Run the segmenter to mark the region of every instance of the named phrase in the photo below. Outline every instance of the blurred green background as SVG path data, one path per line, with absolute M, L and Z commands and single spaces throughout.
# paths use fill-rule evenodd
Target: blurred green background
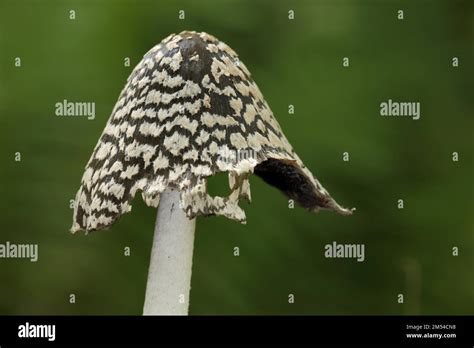
M 473 70 L 474 14 L 472 1 L 308 1 L 111 1 L 26 1 L 0 0 L 0 94 L 1 158 L 0 243 L 39 243 L 39 260 L 35 264 L 26 260 L 0 259 L 0 314 L 141 314 L 156 212 L 136 197 L 132 214 L 124 215 L 111 229 L 86 236 L 68 233 L 73 218 L 70 203 L 78 188 L 83 171 L 128 75 L 146 51 L 170 34 L 186 30 L 207 31 L 231 46 L 247 65 L 296 152 L 341 205 L 358 207 L 356 214 L 348 218 L 327 212 L 313 215 L 300 208 L 289 209 L 286 197 L 254 176 L 251 180 L 253 203 L 241 203 L 247 214 L 247 226 L 220 217 L 198 218 L 193 269 L 190 314 L 474 314 L 473 151 Z M 421 102 L 421 119 L 380 117 L 379 104 L 387 100 Z M 331 242 L 365 244 L 366 261 L 324 258 L 324 246 Z M 65 100 L 96 102 L 96 118 L 55 116 L 55 103 Z M 228 191 L 220 180 L 211 187 L 216 192 Z M 350 57 L 350 67 L 342 67 L 342 57 Z M 452 67 L 452 57 L 459 57 L 459 68 Z M 295 105 L 295 115 L 288 115 L 288 104 Z M 350 162 L 342 161 L 342 152 L 349 152 Z M 76 10 L 76 20 L 69 20 L 69 10 Z M 178 20 L 178 10 L 185 10 L 185 20 Z M 288 10 L 295 10 L 295 20 L 288 20 Z M 459 152 L 459 162 L 452 162 L 452 152 Z M 397 209 L 397 199 L 404 199 L 404 209 Z M 397 303 L 397 294 L 404 294 L 405 303 Z M 396 19 L 399 9 L 404 10 L 404 20 Z M 76 294 L 76 304 L 69 303 L 69 294 Z M 22 67 L 15 67 L 15 57 L 21 57 Z M 14 162 L 15 152 L 21 152 L 21 162 Z M 459 247 L 459 257 L 451 255 L 454 246 Z M 131 256 L 124 256 L 124 247 L 131 247 Z M 295 294 L 295 303 L 288 303 L 288 294 Z M 124 58 L 130 57 L 131 67 L 124 66 Z M 240 256 L 234 256 L 234 247 L 240 247 Z

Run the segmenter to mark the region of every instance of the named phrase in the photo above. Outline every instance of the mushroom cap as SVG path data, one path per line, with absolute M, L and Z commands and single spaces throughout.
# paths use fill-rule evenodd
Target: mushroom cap
M 199 215 L 222 215 L 245 224 L 245 212 L 238 206 L 239 198 L 250 199 L 249 175 L 253 172 L 308 210 L 315 212 L 321 209 L 331 210 L 347 215 L 353 211 L 339 206 L 305 166 L 292 148 L 246 67 L 230 47 L 209 34 L 185 31 L 177 35 L 170 35 L 144 55 L 129 77 L 87 165 L 75 201 L 72 232 L 80 230 L 91 231 L 109 227 L 124 213 L 131 211 L 131 203 L 137 191 L 142 191 L 142 197 L 148 206 L 158 207 L 160 194 L 167 189 L 179 190 L 181 207 L 190 219 Z M 228 172 L 230 192 L 228 197 L 210 197 L 207 192 L 207 178 L 219 172 Z

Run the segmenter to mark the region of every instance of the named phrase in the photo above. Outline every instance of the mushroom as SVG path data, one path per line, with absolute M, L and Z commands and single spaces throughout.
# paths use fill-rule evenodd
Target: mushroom
M 354 209 L 342 208 L 304 165 L 289 143 L 245 65 L 231 48 L 207 33 L 185 31 L 169 36 L 149 51 L 131 73 L 86 167 L 75 201 L 72 232 L 83 230 L 87 232 L 108 228 L 123 214 L 131 211 L 131 202 L 139 190 L 147 205 L 158 209 L 145 299 L 144 314 L 187 314 L 188 310 L 195 221 L 196 216 L 220 215 L 242 223 L 246 222 L 245 212 L 238 205 L 240 197 L 250 202 L 251 197 L 249 179 L 250 174 L 255 174 L 309 211 L 331 210 L 343 215 L 350 215 Z M 228 197 L 211 197 L 207 192 L 206 179 L 220 172 L 228 172 L 230 191 Z

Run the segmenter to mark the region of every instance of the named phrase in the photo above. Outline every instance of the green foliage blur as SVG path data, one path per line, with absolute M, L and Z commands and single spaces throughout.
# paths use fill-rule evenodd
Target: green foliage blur
M 195 244 L 190 313 L 196 315 L 227 314 L 474 314 L 473 125 L 473 3 L 469 1 L 377 1 L 373 0 L 259 1 L 66 0 L 24 1 L 0 0 L 0 158 L 0 243 L 39 243 L 39 262 L 0 258 L 0 314 L 141 314 L 143 304 L 156 210 L 146 206 L 137 194 L 132 213 L 124 215 L 110 230 L 72 236 L 68 231 L 73 220 L 69 202 L 75 196 L 85 166 L 127 78 L 144 53 L 168 35 L 185 30 L 206 31 L 230 45 L 248 67 L 296 152 L 340 204 L 358 209 L 350 218 L 327 212 L 312 215 L 301 208 L 289 209 L 287 198 L 254 175 L 251 179 L 253 203 L 240 203 L 248 215 L 246 226 L 220 217 L 198 219 Z M 380 103 L 388 100 L 421 102 L 421 119 L 380 117 Z M 324 246 L 332 242 L 365 244 L 365 261 L 324 258 Z M 96 118 L 55 116 L 55 104 L 64 100 L 96 102 Z M 212 191 L 220 193 L 228 192 L 224 182 L 211 179 Z M 350 67 L 342 67 L 343 56 L 350 59 Z M 76 10 L 76 20 L 69 20 L 69 10 Z M 178 20 L 178 10 L 185 10 L 185 20 Z M 288 10 L 295 10 L 295 20 L 288 20 Z M 459 67 L 452 67 L 452 57 L 459 57 Z M 288 104 L 295 105 L 295 115 L 288 114 Z M 76 294 L 76 304 L 69 304 L 69 294 Z M 404 20 L 397 19 L 397 10 L 404 10 Z M 350 162 L 342 161 L 344 151 L 350 154 Z M 397 209 L 398 199 L 404 199 L 404 209 Z M 131 256 L 124 256 L 124 247 L 131 247 Z M 21 67 L 15 67 L 15 57 L 21 57 Z M 452 161 L 453 152 L 459 153 L 459 162 Z M 124 66 L 124 58 L 130 57 L 131 67 Z M 21 162 L 14 161 L 16 151 L 21 153 Z M 295 303 L 288 303 L 288 294 L 294 294 Z M 234 256 L 234 247 L 239 247 L 241 256 Z M 459 247 L 459 256 L 453 256 L 453 247 Z M 398 294 L 404 294 L 404 303 L 398 303 Z

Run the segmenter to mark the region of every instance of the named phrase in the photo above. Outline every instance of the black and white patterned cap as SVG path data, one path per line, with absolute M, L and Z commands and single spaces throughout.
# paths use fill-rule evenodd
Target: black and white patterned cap
M 75 201 L 72 232 L 81 230 L 90 231 L 108 228 L 124 213 L 131 211 L 131 203 L 137 191 L 142 191 L 142 197 L 148 206 L 158 207 L 160 194 L 167 189 L 179 190 L 181 207 L 190 219 L 199 215 L 222 215 L 245 224 L 246 218 L 244 211 L 238 206 L 239 198 L 250 200 L 249 174 L 254 173 L 308 210 L 315 212 L 321 209 L 331 210 L 347 215 L 353 212 L 338 205 L 301 161 L 292 148 L 246 67 L 230 47 L 209 34 L 185 31 L 177 35 L 172 34 L 150 50 L 131 73 L 86 167 Z M 220 172 L 228 172 L 230 192 L 228 197 L 211 197 L 207 192 L 206 178 Z

